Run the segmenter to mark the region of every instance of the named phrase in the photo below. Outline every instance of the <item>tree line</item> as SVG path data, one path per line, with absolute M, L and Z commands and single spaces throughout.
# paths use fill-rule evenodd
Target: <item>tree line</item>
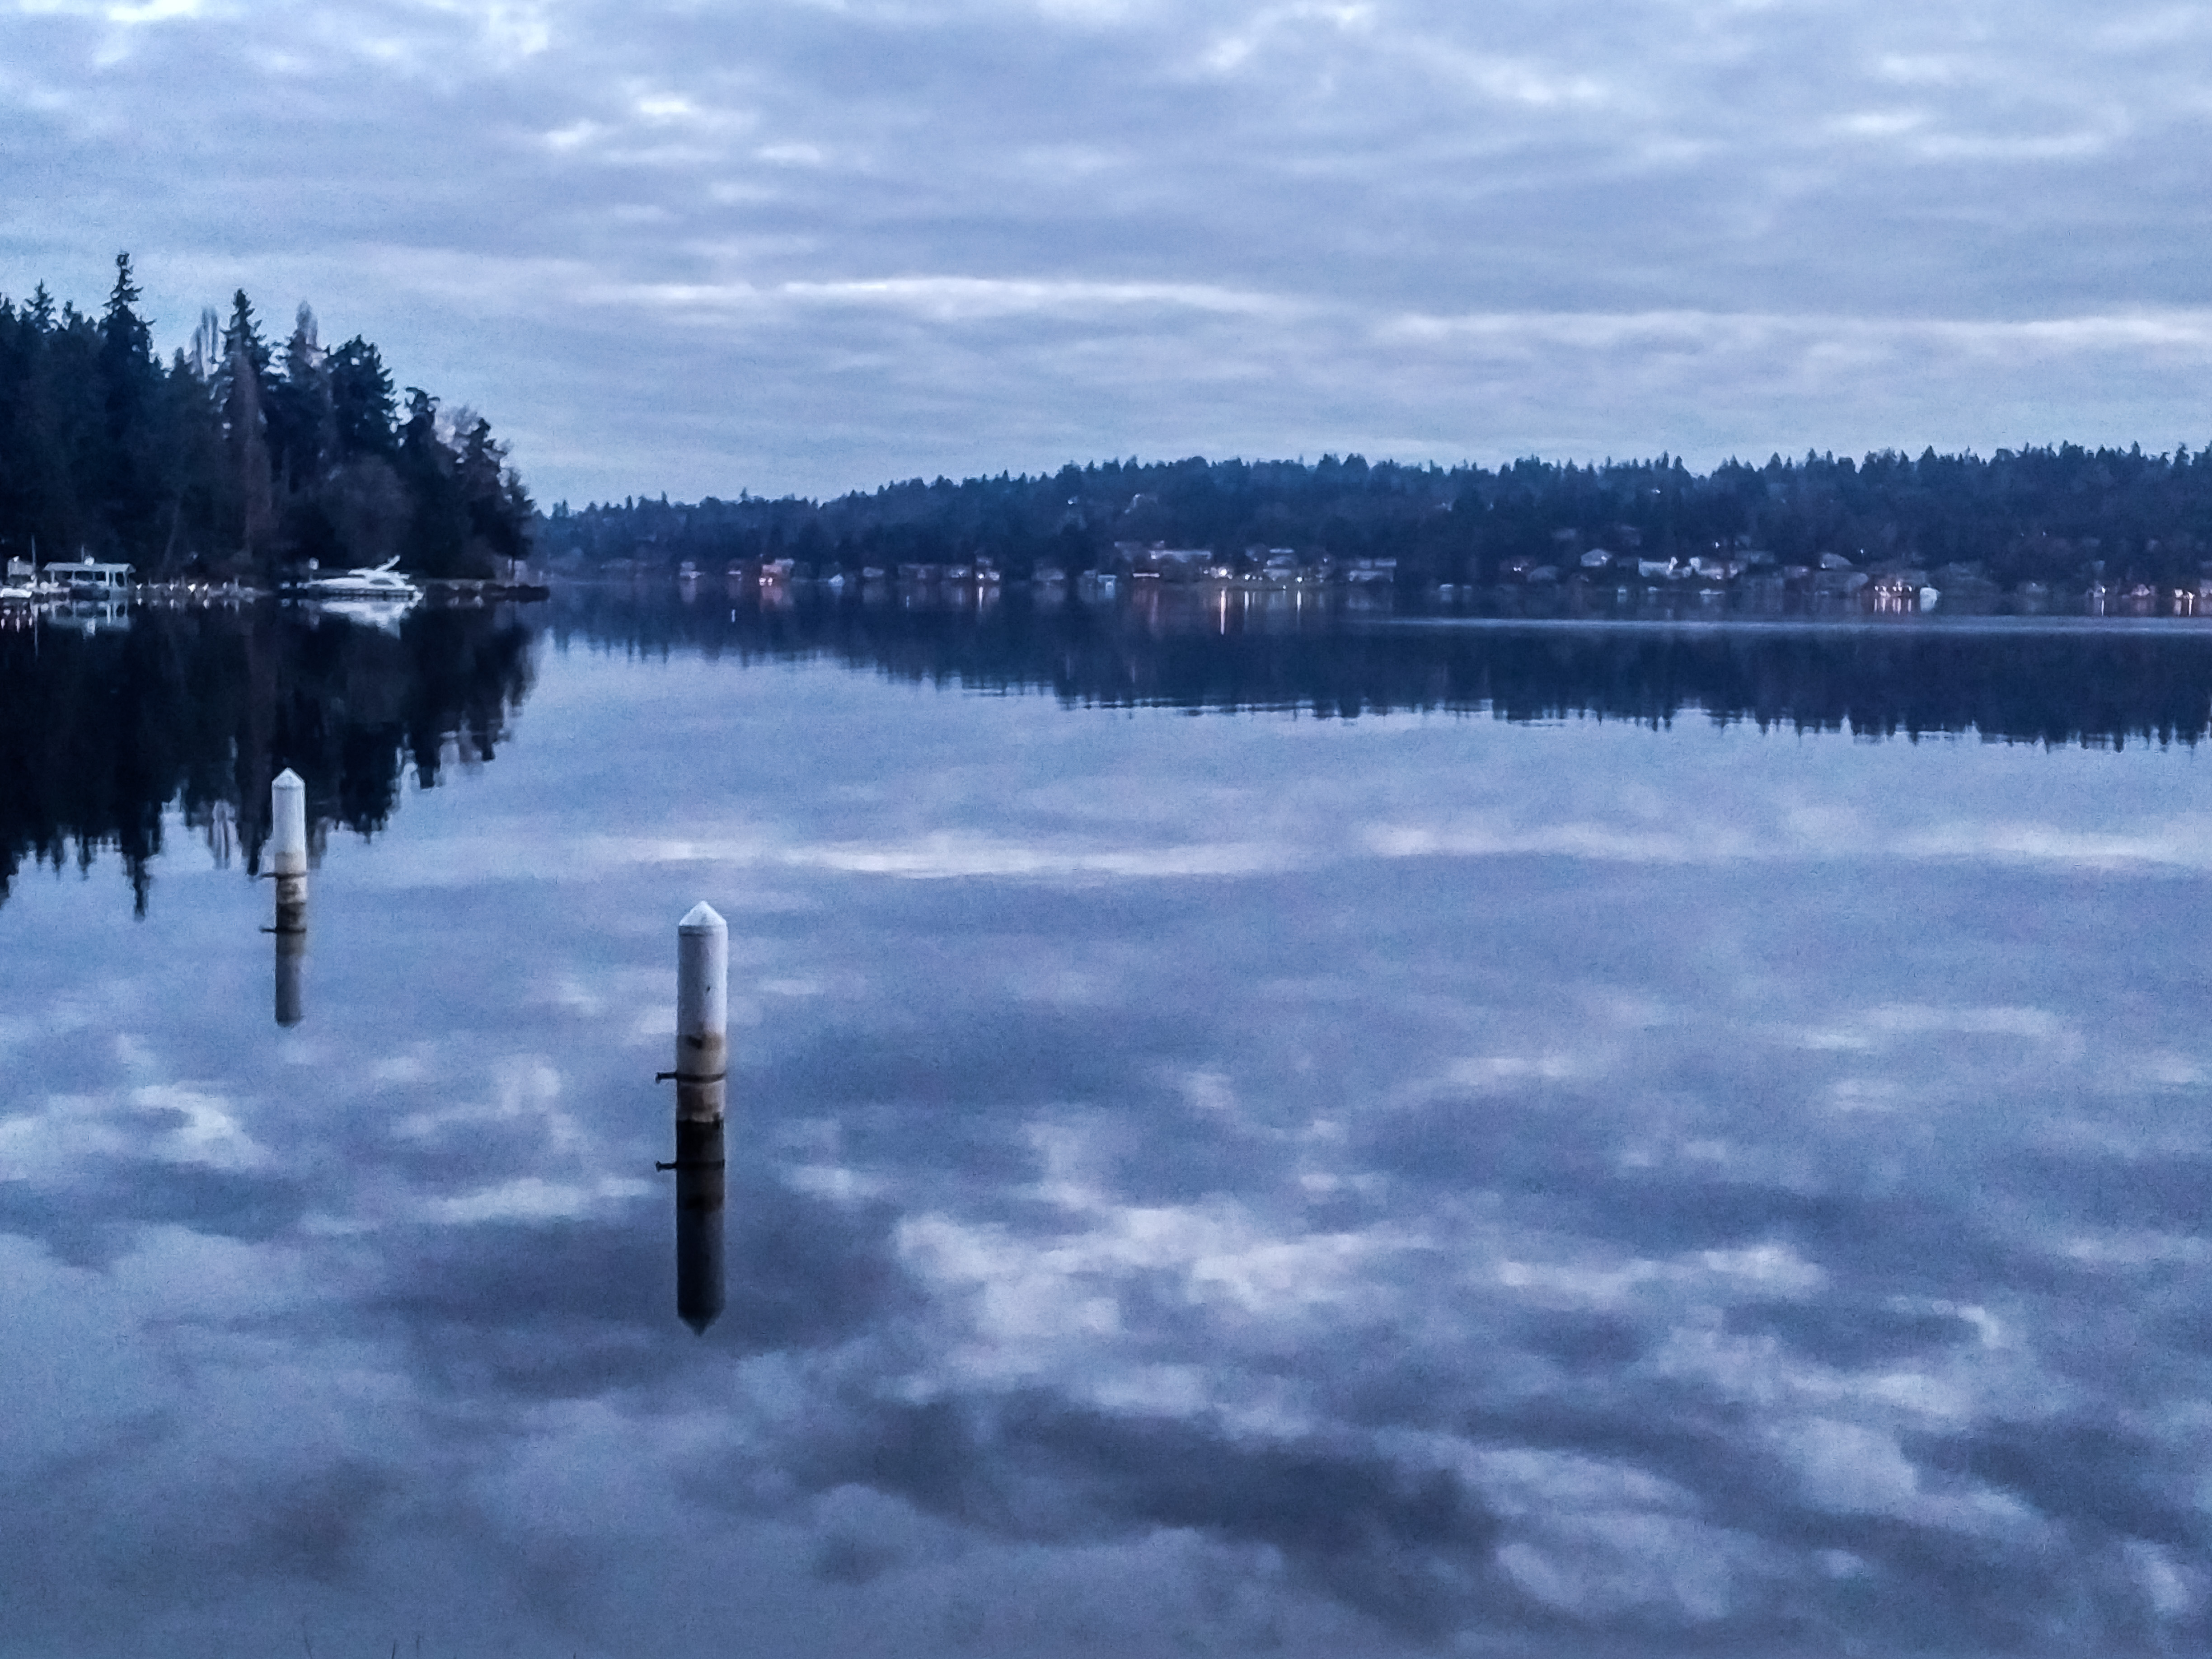
M 1977 453 L 1773 456 L 1762 465 L 1733 460 L 1699 474 L 1675 457 L 1584 465 L 1523 459 L 1498 468 L 1370 463 L 1358 454 L 1308 461 L 1107 461 L 1033 476 L 908 481 L 827 500 L 710 497 L 689 505 L 641 498 L 554 509 L 538 526 L 538 552 L 560 565 L 591 569 L 628 560 L 654 567 L 787 558 L 821 574 L 909 563 L 991 563 L 1008 576 L 1115 567 L 1134 546 L 1204 549 L 1234 567 L 1288 547 L 1304 562 L 1395 559 L 1400 580 L 1487 583 L 1549 564 L 1570 570 L 1585 552 L 1668 560 L 1765 552 L 1784 568 L 1838 556 L 1863 568 L 1918 567 L 1954 583 L 2197 581 L 2212 561 L 2212 447 L 2153 453 L 2066 445 Z
M 189 346 L 160 360 L 128 254 L 117 255 L 115 283 L 98 315 L 55 300 L 43 283 L 21 302 L 0 295 L 0 552 L 49 562 L 82 556 L 132 562 L 141 580 L 237 578 L 267 585 L 315 560 L 324 567 L 375 564 L 397 557 L 404 568 L 429 577 L 497 574 L 498 561 L 523 556 L 533 505 L 487 420 L 465 409 L 448 411 L 419 386 L 398 392 L 377 347 L 358 335 L 333 348 L 321 344 L 313 313 L 302 304 L 289 338 L 272 345 L 243 289 L 234 295 L 228 320 L 204 311 Z

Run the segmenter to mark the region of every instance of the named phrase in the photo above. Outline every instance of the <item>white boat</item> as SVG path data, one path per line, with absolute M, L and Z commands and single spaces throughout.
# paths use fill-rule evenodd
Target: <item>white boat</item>
M 397 557 L 378 567 L 356 568 L 287 585 L 285 591 L 289 597 L 317 600 L 376 600 L 399 606 L 410 605 L 420 599 L 422 591 L 409 579 L 396 571 Z

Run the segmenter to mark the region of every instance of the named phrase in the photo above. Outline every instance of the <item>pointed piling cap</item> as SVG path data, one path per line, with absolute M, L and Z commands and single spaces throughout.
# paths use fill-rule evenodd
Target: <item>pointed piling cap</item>
M 679 925 L 679 933 L 688 934 L 726 933 L 725 919 L 703 901 L 696 904 L 683 919 Z
M 697 1335 L 702 1336 L 719 1316 L 719 1309 L 714 1312 L 695 1312 L 681 1314 L 678 1317 Z
M 289 766 L 272 781 L 272 787 L 288 789 L 299 789 L 304 787 L 303 781 L 293 769 Z

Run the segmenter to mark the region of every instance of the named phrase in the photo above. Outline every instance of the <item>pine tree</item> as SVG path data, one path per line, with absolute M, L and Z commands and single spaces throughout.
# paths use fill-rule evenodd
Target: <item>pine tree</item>
M 451 577 L 477 574 L 468 568 L 468 516 L 458 475 L 457 459 L 438 432 L 438 402 L 421 388 L 408 387 L 405 419 L 399 432 L 397 470 L 412 505 L 409 538 L 411 566 L 431 576 Z
M 100 324 L 99 366 L 105 428 L 99 495 L 105 520 L 101 539 L 109 550 L 144 562 L 155 536 L 168 481 L 163 477 L 167 436 L 161 429 L 161 368 L 153 354 L 150 328 L 134 309 L 142 295 L 134 280 L 130 257 L 127 252 L 116 255 L 116 280 Z
M 214 391 L 222 422 L 234 487 L 239 545 L 244 563 L 252 570 L 270 556 L 275 514 L 264 392 L 271 357 L 245 291 L 234 292 L 232 316 L 223 333 L 222 365 Z
M 13 349 L 7 354 L 7 410 L 0 420 L 0 488 L 7 500 L 10 521 L 0 529 L 14 555 L 36 550 L 46 560 L 70 556 L 98 538 L 102 519 L 100 507 L 106 469 L 97 328 L 72 305 L 58 306 L 42 283 L 15 318 Z
M 149 577 L 196 570 L 275 580 L 287 565 L 329 555 L 374 564 L 398 554 L 427 574 L 476 574 L 489 569 L 493 551 L 520 550 L 532 508 L 488 424 L 467 416 L 453 431 L 428 393 L 410 389 L 404 428 L 381 354 L 359 336 L 326 352 L 311 310 L 303 305 L 280 352 L 270 351 L 244 291 L 236 292 L 228 319 L 205 310 L 189 343 L 166 368 L 155 356 L 131 258 L 121 254 L 105 309 L 90 317 L 40 286 L 19 306 L 0 296 L 0 550 L 52 559 L 88 549 L 131 560 Z
M 517 474 L 505 466 L 506 447 L 493 438 L 489 421 L 478 416 L 465 433 L 457 469 L 462 499 L 468 516 L 471 541 L 478 556 L 511 562 L 527 556 L 526 529 L 532 507 Z
M 265 412 L 272 468 L 280 493 L 289 497 L 311 489 L 319 479 L 337 447 L 335 412 L 331 397 L 326 356 L 318 341 L 316 319 L 311 308 L 303 302 L 296 313 L 295 328 L 284 347 L 280 374 L 271 377 L 265 388 Z
M 397 413 L 393 380 L 385 367 L 376 347 L 357 336 L 331 353 L 325 364 L 337 436 L 337 452 L 342 458 L 360 455 L 391 456 L 394 450 Z

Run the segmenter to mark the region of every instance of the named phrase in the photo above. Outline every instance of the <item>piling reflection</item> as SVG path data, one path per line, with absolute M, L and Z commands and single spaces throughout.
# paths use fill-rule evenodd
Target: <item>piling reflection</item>
M 303 970 L 306 945 L 305 923 L 288 928 L 283 922 L 287 903 L 283 891 L 286 885 L 296 885 L 304 895 L 304 882 L 280 882 L 278 903 L 279 924 L 272 930 L 275 940 L 275 1022 L 287 1030 L 299 1025 L 304 1018 Z M 304 896 L 298 902 L 300 910 L 304 913 Z
M 719 1118 L 710 1121 L 679 1121 L 677 1127 L 676 1193 L 677 1248 L 677 1293 L 678 1317 L 695 1332 L 702 1334 L 721 1313 L 725 1304 L 725 1249 L 726 1161 L 724 1122 Z

